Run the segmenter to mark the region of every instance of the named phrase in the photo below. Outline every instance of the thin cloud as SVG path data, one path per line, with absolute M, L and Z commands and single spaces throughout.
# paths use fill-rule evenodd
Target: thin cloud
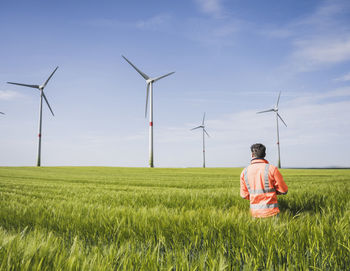
M 348 1 L 340 0 L 334 0 L 332 1 L 323 1 L 319 7 L 315 10 L 313 14 L 301 19 L 298 21 L 294 22 L 294 25 L 306 26 L 310 26 L 310 25 L 314 27 L 331 29 L 335 26 L 341 29 L 344 28 L 338 24 L 338 19 L 342 16 L 348 17 L 349 10 L 350 6 Z
M 319 95 L 319 97 L 323 99 L 326 98 L 334 98 L 341 97 L 345 98 L 346 97 L 350 97 L 350 87 L 342 87 L 344 88 L 339 88 L 329 92 L 322 94 Z
M 120 21 L 115 19 L 109 18 L 101 18 L 92 20 L 88 22 L 86 22 L 86 25 L 94 27 L 111 28 L 130 28 L 144 30 L 153 30 L 151 31 L 160 30 L 169 27 L 170 22 L 172 17 L 168 14 L 159 14 L 149 18 L 143 19 L 136 21 Z
M 20 97 L 21 97 L 23 96 L 19 93 L 15 91 L 9 90 L 0 90 L 0 100 L 12 100 L 16 99 Z
M 327 1 L 322 4 L 314 13 L 308 17 L 303 19 L 298 22 L 294 22 L 294 27 L 302 32 L 302 36 L 297 36 L 294 40 L 295 51 L 292 55 L 292 59 L 300 71 L 307 71 L 316 70 L 328 66 L 344 62 L 350 60 L 350 32 L 348 27 L 344 27 L 347 23 L 348 19 L 347 18 L 350 11 L 350 7 L 348 3 L 344 1 L 337 1 L 329 2 Z
M 186 31 L 185 32 L 188 39 L 198 42 L 206 46 L 220 46 L 218 47 L 227 46 L 233 46 L 236 42 L 236 36 L 239 32 L 244 31 L 247 27 L 246 22 L 235 19 L 227 19 L 217 20 L 210 18 L 192 18 L 187 21 Z
M 223 10 L 222 1 L 220 0 L 195 0 L 195 2 L 199 8 L 201 12 L 218 18 L 223 16 Z
M 350 60 L 350 38 L 346 39 L 340 39 L 336 40 L 336 38 L 320 39 L 317 38 L 313 39 L 308 39 L 295 42 L 296 48 L 297 48 L 292 57 L 298 61 L 299 67 L 301 71 L 306 71 L 313 70 L 328 64 L 334 64 L 344 62 Z
M 141 20 L 136 23 L 136 27 L 140 29 L 150 30 L 154 31 L 155 30 L 163 29 L 163 28 L 168 26 L 171 19 L 171 16 L 167 14 L 160 14 L 144 20 Z
M 186 32 L 189 39 L 200 43 L 206 46 L 216 46 L 220 47 L 225 46 L 232 46 L 236 42 L 235 36 L 238 32 L 246 30 L 247 26 L 247 22 L 228 16 L 222 0 L 194 0 L 199 10 L 204 14 L 208 15 L 210 16 L 198 18 L 190 18 L 187 22 Z
M 339 97 L 346 102 L 348 102 L 350 97 L 350 87 L 341 87 L 343 88 L 338 88 L 325 92 L 319 93 L 311 92 L 306 92 L 304 91 L 302 95 L 298 94 L 296 95 L 291 92 L 285 93 L 282 95 L 290 98 L 284 102 L 284 106 L 287 108 L 307 107 L 311 105 L 324 106 L 322 105 L 333 104 L 339 102 Z
M 283 26 L 271 26 L 260 32 L 266 36 L 272 38 L 286 39 L 292 46 L 292 50 L 287 59 L 287 67 L 289 71 L 304 72 L 319 70 L 334 65 L 345 62 L 350 60 L 350 30 L 347 26 L 349 22 L 350 8 L 350 4 L 345 1 L 325 1 L 311 14 L 300 19 L 292 21 Z
M 342 76 L 335 79 L 333 80 L 339 82 L 343 82 L 350 81 L 350 72 Z
M 293 31 L 287 28 L 282 27 L 275 27 L 273 28 L 263 29 L 261 32 L 261 33 L 263 36 L 267 36 L 273 38 L 289 38 L 293 36 L 294 35 Z
M 113 19 L 107 18 L 97 18 L 84 23 L 88 26 L 96 27 L 109 28 L 114 28 L 131 27 L 133 24 L 129 22 L 124 22 Z

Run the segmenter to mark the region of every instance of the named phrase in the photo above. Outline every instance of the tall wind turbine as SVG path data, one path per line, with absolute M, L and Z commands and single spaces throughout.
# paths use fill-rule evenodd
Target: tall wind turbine
M 150 98 L 149 109 L 149 165 L 152 169 L 154 167 L 154 163 L 153 144 L 153 83 L 157 81 L 174 73 L 176 72 L 172 72 L 161 76 L 152 78 L 147 75 L 137 68 L 134 64 L 129 61 L 126 57 L 122 56 L 146 81 L 147 87 L 146 100 L 145 113 L 145 117 L 146 119 L 147 115 L 148 98 Z
M 42 127 L 42 105 L 43 97 L 45 101 L 53 116 L 54 116 L 54 114 L 46 97 L 44 91 L 44 89 L 51 78 L 58 68 L 58 65 L 48 78 L 42 85 L 32 85 L 19 83 L 9 82 L 6 83 L 16 85 L 22 86 L 39 89 L 38 90 L 40 91 L 40 98 L 39 117 L 39 124 L 38 143 L 38 149 L 37 166 L 40 167 L 41 165 L 41 147 Z
M 195 130 L 201 128 L 202 130 L 203 146 L 203 168 L 205 168 L 205 134 L 209 137 L 210 137 L 205 128 L 205 114 L 207 113 L 204 113 L 202 123 L 201 125 L 196 127 L 190 130 Z
M 257 114 L 261 113 L 270 112 L 275 112 L 276 114 L 277 133 L 277 137 L 278 153 L 278 168 L 281 168 L 280 150 L 279 133 L 279 126 L 278 119 L 280 119 L 287 128 L 287 126 L 286 124 L 278 112 L 278 108 L 281 92 L 279 92 L 279 96 L 278 97 L 277 102 L 274 108 L 258 112 L 257 113 Z

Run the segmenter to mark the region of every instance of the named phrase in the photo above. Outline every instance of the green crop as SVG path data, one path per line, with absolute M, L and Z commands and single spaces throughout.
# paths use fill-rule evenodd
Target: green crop
M 78 167 L 38 168 L 11 168 L 1 167 L 0 172 L 0 270 L 348 270 L 350 263 L 350 170 L 307 170 L 287 169 L 281 170 L 289 189 L 288 195 L 279 197 L 281 216 L 277 219 L 252 219 L 249 214 L 249 202 L 239 197 L 239 176 L 242 169 L 165 169 Z

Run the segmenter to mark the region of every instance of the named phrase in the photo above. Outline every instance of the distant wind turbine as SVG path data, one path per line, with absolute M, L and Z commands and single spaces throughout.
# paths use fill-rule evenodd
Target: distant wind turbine
M 145 113 L 145 117 L 147 117 L 147 112 L 148 98 L 150 95 L 149 114 L 149 165 L 152 169 L 154 167 L 154 163 L 153 144 L 153 93 L 153 83 L 157 81 L 174 73 L 176 72 L 172 72 L 158 77 L 152 78 L 147 75 L 140 70 L 132 63 L 125 57 L 122 54 L 122 56 L 139 74 L 146 80 L 147 86 L 146 100 Z
M 279 94 L 277 102 L 274 108 L 258 112 L 257 113 L 257 114 L 261 113 L 270 112 L 275 112 L 276 114 L 277 133 L 277 137 L 278 153 L 278 168 L 281 168 L 280 150 L 279 133 L 279 127 L 278 118 L 282 121 L 285 126 L 287 127 L 286 123 L 284 121 L 278 112 L 279 109 L 278 108 L 281 92 L 279 92 Z
M 16 85 L 22 86 L 39 89 L 38 90 L 40 91 L 40 98 L 39 117 L 39 126 L 38 141 L 39 139 L 38 145 L 38 149 L 37 166 L 40 167 L 41 165 L 41 147 L 42 127 L 42 105 L 43 97 L 47 105 L 53 116 L 54 116 L 54 114 L 46 97 L 44 91 L 44 89 L 51 78 L 58 68 L 58 65 L 48 78 L 42 85 L 32 85 L 19 83 L 9 82 L 6 83 Z
M 209 137 L 210 137 L 205 128 L 205 117 L 206 113 L 204 113 L 202 123 L 201 125 L 196 127 L 190 130 L 195 130 L 200 128 L 202 129 L 203 145 L 203 168 L 205 168 L 205 134 Z

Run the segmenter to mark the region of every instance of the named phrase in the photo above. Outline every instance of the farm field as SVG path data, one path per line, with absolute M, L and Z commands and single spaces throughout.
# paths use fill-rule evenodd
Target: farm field
M 279 219 L 252 219 L 249 214 L 249 202 L 239 197 L 239 176 L 242 168 L 205 168 L 171 169 L 80 167 L 46 167 L 42 168 L 20 167 L 0 167 L 0 270 L 350 270 L 350 170 L 281 169 L 289 190 L 287 196 L 278 196 L 281 213 Z

